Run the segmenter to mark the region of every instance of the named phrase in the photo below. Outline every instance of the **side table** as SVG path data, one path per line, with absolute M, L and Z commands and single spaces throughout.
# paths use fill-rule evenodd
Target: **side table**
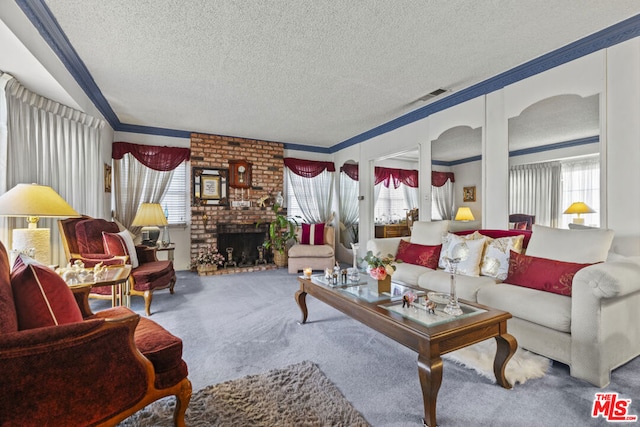
M 87 275 L 85 280 L 78 283 L 69 284 L 70 287 L 79 287 L 89 285 L 92 287 L 105 286 L 111 286 L 112 292 L 111 298 L 112 302 L 112 307 L 119 305 L 130 307 L 130 297 L 129 280 L 132 268 L 129 263 L 124 265 L 118 265 L 108 266 L 103 277 L 96 280 L 93 275 L 93 269 L 89 268 L 84 270 L 91 273 Z
M 162 246 L 157 246 L 156 248 L 156 252 L 167 252 L 167 258 L 169 261 L 173 261 L 174 259 L 175 244 L 172 243 L 167 246 L 161 247 Z

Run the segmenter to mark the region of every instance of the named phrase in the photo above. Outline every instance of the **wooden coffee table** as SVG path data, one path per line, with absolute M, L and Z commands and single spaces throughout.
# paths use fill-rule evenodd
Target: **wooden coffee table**
M 495 338 L 498 347 L 494 361 L 494 371 L 498 385 L 508 389 L 512 388 L 504 374 L 507 363 L 517 349 L 517 340 L 507 332 L 507 320 L 512 317 L 510 313 L 461 300 L 461 305 L 465 313 L 457 317 L 448 315 L 441 311 L 442 306 L 436 310 L 436 314 L 430 314 L 418 304 L 418 308 L 403 308 L 401 297 L 393 297 L 389 294 L 378 294 L 376 281 L 361 276 L 362 283 L 358 285 L 336 286 L 329 285 L 322 276 L 313 276 L 309 279 L 299 277 L 300 288 L 294 295 L 302 313 L 302 324 L 306 323 L 308 315 L 305 296 L 309 294 L 418 353 L 418 370 L 423 396 L 425 425 L 436 427 L 436 404 L 437 396 L 442 380 L 443 366 L 441 355 L 454 351 L 490 338 Z

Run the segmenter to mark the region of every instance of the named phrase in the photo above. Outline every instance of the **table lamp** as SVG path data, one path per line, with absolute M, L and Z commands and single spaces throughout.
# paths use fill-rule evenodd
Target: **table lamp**
M 459 207 L 455 217 L 456 222 L 457 221 L 474 221 L 475 219 L 469 207 Z
M 148 246 L 156 246 L 160 233 L 159 226 L 167 226 L 168 222 L 165 216 L 161 205 L 157 203 L 142 203 L 139 207 L 131 226 L 142 226 L 142 244 Z
M 586 213 L 595 213 L 595 211 L 583 202 L 573 202 L 564 212 L 564 214 L 577 214 L 577 216 L 571 221 L 575 224 L 584 224 L 584 218 L 580 217 L 581 214 Z
M 50 251 L 50 230 L 46 228 L 37 228 L 37 223 L 40 217 L 63 218 L 76 217 L 80 216 L 67 202 L 50 187 L 36 184 L 28 184 L 20 183 L 0 197 L 0 216 L 17 217 L 26 217 L 29 228 L 23 229 L 14 229 L 12 235 L 12 249 L 23 252 L 35 249 L 34 259 L 46 265 L 51 264 Z

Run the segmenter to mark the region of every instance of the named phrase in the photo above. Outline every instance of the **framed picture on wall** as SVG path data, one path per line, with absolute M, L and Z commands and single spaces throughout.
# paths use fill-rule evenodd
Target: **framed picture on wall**
M 104 163 L 104 191 L 107 193 L 111 193 L 112 171 L 112 166 L 108 164 Z
M 475 202 L 476 200 L 476 187 L 474 186 L 470 186 L 468 187 L 463 187 L 463 202 Z
M 221 169 L 197 168 L 193 168 L 193 206 L 208 205 L 223 205 L 225 206 L 229 204 L 228 197 L 228 169 Z

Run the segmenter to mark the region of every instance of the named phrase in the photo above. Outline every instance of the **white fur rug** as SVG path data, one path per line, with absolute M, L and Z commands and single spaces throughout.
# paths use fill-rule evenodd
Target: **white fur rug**
M 496 379 L 493 370 L 493 363 L 496 352 L 496 340 L 492 338 L 468 347 L 443 355 L 442 358 L 456 363 L 471 369 L 495 383 Z M 550 366 L 550 360 L 542 356 L 530 352 L 519 347 L 508 363 L 505 372 L 506 378 L 512 386 L 518 383 L 524 384 L 527 380 L 544 377 Z

